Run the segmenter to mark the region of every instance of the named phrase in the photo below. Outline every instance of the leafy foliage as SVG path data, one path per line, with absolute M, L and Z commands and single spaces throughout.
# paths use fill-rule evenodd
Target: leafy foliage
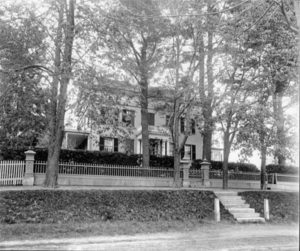
M 1 206 L 0 213 L 0 222 L 3 224 L 28 223 L 54 223 L 77 222 L 114 221 L 140 221 L 145 222 L 149 221 L 170 220 L 185 220 L 189 219 L 200 220 L 209 217 L 213 214 L 213 207 L 215 195 L 209 191 L 114 191 L 103 191 L 99 190 L 81 191 L 70 191 L 66 190 L 56 191 L 43 190 L 37 191 L 31 191 L 9 191 L 0 193 Z M 221 214 L 223 219 L 232 219 L 227 210 L 221 207 Z
M 121 165 L 125 165 L 134 166 L 139 165 L 138 159 L 142 156 L 137 154 L 129 155 L 124 153 L 114 152 L 85 151 L 75 150 L 77 151 L 71 150 L 62 149 L 61 152 L 59 161 L 64 162 L 89 163 L 98 164 Z M 24 152 L 28 149 L 24 148 L 17 149 L 5 148 L 0 153 L 0 158 L 7 160 L 25 160 L 25 156 Z M 173 168 L 173 158 L 170 156 L 165 156 L 161 157 L 157 156 L 150 156 L 150 166 L 157 167 L 162 167 Z M 34 149 L 36 153 L 35 160 L 40 161 L 47 161 L 48 151 L 47 149 L 36 148 L 38 149 Z
M 239 195 L 243 197 L 250 206 L 256 209 L 254 210 L 262 215 L 263 215 L 264 211 L 264 199 L 269 199 L 270 215 L 270 222 L 287 223 L 293 223 L 291 222 L 297 223 L 299 219 L 299 213 L 298 209 L 299 203 L 299 193 L 279 192 L 266 192 L 268 191 L 261 192 L 247 191 L 245 192 L 240 192 Z
M 43 85 L 42 75 L 33 68 L 29 68 L 25 72 L 24 67 L 28 67 L 34 65 L 39 64 L 43 58 L 44 49 L 43 44 L 43 40 L 45 36 L 44 30 L 37 24 L 35 15 L 30 10 L 28 14 L 17 22 L 6 22 L 4 17 L 0 19 L 1 34 L 0 41 L 1 47 L 0 51 L 1 55 L 0 68 L 0 148 L 7 147 L 24 147 L 35 146 L 37 139 L 45 130 L 47 123 L 47 111 L 48 105 L 47 103 L 49 95 L 47 86 Z M 21 6 L 15 6 L 11 11 L 11 15 L 22 15 Z
M 228 165 L 228 170 L 232 171 L 247 172 L 259 172 L 259 170 L 254 164 L 246 163 L 237 163 L 229 162 Z M 223 168 L 223 162 L 221 161 L 210 161 L 211 165 L 211 170 L 222 170 Z M 202 160 L 196 160 L 192 163 L 191 168 L 196 169 L 200 169 Z
M 267 173 L 273 173 L 290 174 L 299 174 L 299 167 L 286 165 L 282 165 L 270 164 L 266 166 L 266 169 Z

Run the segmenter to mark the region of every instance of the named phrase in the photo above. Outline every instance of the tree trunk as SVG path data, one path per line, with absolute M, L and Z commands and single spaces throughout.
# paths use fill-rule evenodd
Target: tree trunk
M 140 87 L 142 87 L 142 91 L 141 114 L 142 137 L 143 159 L 143 167 L 149 167 L 150 156 L 149 143 L 149 139 L 148 120 L 148 86 L 149 85 L 145 84 Z
M 282 104 L 282 97 L 283 93 L 281 91 L 274 93 L 273 100 L 274 104 L 273 105 L 274 109 L 274 113 L 276 117 L 277 137 L 278 141 L 277 148 L 275 152 L 275 157 L 277 158 L 279 166 L 280 165 L 284 165 L 286 160 L 285 154 L 285 145 L 286 145 L 285 141 L 284 118 L 284 114 Z
M 174 149 L 174 186 L 177 188 L 181 187 L 182 184 L 180 174 L 180 165 L 181 153 L 182 152 L 178 151 L 178 147 L 177 149 Z
M 207 70 L 207 87 L 205 84 L 205 65 L 204 60 L 205 56 L 203 36 L 202 34 L 199 34 L 199 90 L 201 103 L 202 113 L 204 119 L 203 136 L 203 158 L 211 162 L 211 151 L 212 143 L 213 125 L 214 127 L 212 116 L 212 112 L 213 110 L 212 105 L 213 95 L 214 97 L 213 88 L 214 83 L 213 76 L 213 61 L 212 63 L 213 55 L 213 33 L 212 29 L 208 29 L 207 50 L 207 58 L 206 62 Z M 207 7 L 211 9 L 211 5 Z
M 266 188 L 265 182 L 267 181 L 265 180 L 266 174 L 266 148 L 265 146 L 261 146 L 261 187 L 260 185 L 261 189 L 261 190 L 265 190 Z
M 230 142 L 229 138 L 230 136 L 228 131 L 227 130 L 224 134 L 224 151 L 223 149 L 224 154 L 224 158 L 222 167 L 223 171 L 223 189 L 228 189 L 228 165 L 230 150 Z
M 58 25 L 58 29 L 55 58 L 55 73 L 58 73 L 54 77 L 53 83 L 52 100 L 53 104 L 52 104 L 50 128 L 50 141 L 48 149 L 48 155 L 46 173 L 44 184 L 47 187 L 57 187 L 58 169 L 58 165 L 61 146 L 63 138 L 64 122 L 67 97 L 67 88 L 71 77 L 72 65 L 71 67 L 72 59 L 72 54 L 74 35 L 74 0 L 69 0 L 68 9 L 65 2 L 61 2 Z M 62 31 L 63 15 L 65 8 L 69 10 L 66 12 L 67 18 L 64 40 L 64 50 L 63 59 L 61 63 L 60 52 L 61 48 L 60 44 L 62 36 Z M 60 82 L 58 79 L 60 75 Z M 57 98 L 57 93 L 58 95 L 58 101 Z M 62 68 L 60 72 L 60 68 Z
M 211 161 L 211 156 L 212 138 L 213 131 L 212 126 L 213 126 L 211 122 L 210 123 L 212 115 L 211 113 L 210 115 L 205 118 L 204 126 L 203 139 L 203 159 L 205 159 L 209 161 Z

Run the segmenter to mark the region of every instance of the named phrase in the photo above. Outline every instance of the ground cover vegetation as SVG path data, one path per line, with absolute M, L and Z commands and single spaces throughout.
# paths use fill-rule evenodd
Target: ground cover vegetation
M 215 196 L 212 191 L 101 191 L 97 190 L 83 191 L 73 191 L 63 190 L 54 192 L 47 190 L 40 190 L 38 191 L 13 191 L 1 192 L 1 223 L 5 224 L 28 223 L 55 223 L 105 221 L 115 221 L 119 220 L 128 221 L 134 220 L 139 221 L 179 220 L 193 219 L 198 221 L 205 218 L 210 217 L 213 213 L 213 203 Z M 222 208 L 222 217 L 230 219 L 228 212 Z
M 191 190 L 171 191 L 121 191 L 79 190 L 75 191 L 67 190 L 58 190 L 54 191 L 45 189 L 32 191 L 1 191 L 0 196 L 0 234 L 0 240 L 78 237 L 97 235 L 129 234 L 168 231 L 187 231 L 213 224 L 216 228 L 218 224 L 236 224 L 232 217 L 221 204 L 221 223 L 215 223 L 213 219 L 213 207 L 215 195 L 210 191 L 195 191 Z M 293 224 L 298 222 L 298 193 L 267 191 L 246 191 L 239 194 L 258 212 L 263 216 L 263 199 L 267 197 L 270 201 L 270 224 Z
M 116 99 L 112 103 L 110 98 L 126 88 L 129 83 L 137 87 L 130 93 L 136 97 L 141 109 L 143 156 L 143 166 L 149 166 L 148 103 L 159 101 L 161 106 L 169 107 L 170 118 L 169 127 L 174 145 L 175 184 L 179 184 L 179 157 L 185 142 L 191 134 L 189 123 L 194 123 L 203 136 L 203 157 L 211 161 L 212 134 L 215 130 L 221 132 L 223 140 L 223 187 L 227 188 L 229 155 L 232 148 L 240 149 L 243 156 L 250 156 L 255 149 L 261 153 L 261 184 L 264 184 L 266 155 L 273 155 L 281 165 L 296 152 L 296 125 L 286 111 L 298 102 L 297 82 L 298 56 L 296 37 L 300 35 L 296 25 L 299 20 L 298 2 L 281 0 L 235 1 L 208 0 L 194 1 L 171 0 L 165 1 L 113 0 L 109 5 L 104 1 L 80 1 L 40 1 L 40 8 L 34 8 L 28 2 L 15 3 L 8 1 L 0 7 L 1 40 L 0 85 L 1 123 L 0 127 L 1 147 L 36 146 L 39 136 L 47 136 L 48 158 L 45 185 L 51 187 L 57 186 L 58 164 L 65 123 L 65 112 L 72 108 L 82 121 L 90 121 L 83 126 L 94 126 L 93 118 L 98 118 L 103 107 L 117 107 L 122 99 Z M 169 96 L 150 97 L 149 86 L 153 84 L 171 91 Z M 180 138 L 179 125 L 182 117 L 186 120 L 186 130 Z M 120 88 L 106 88 L 113 83 L 118 82 Z M 112 119 L 112 127 L 120 126 Z M 72 94 L 69 87 L 76 90 Z M 105 95 L 110 90 L 110 95 Z
M 19 233 L 18 238 L 32 238 L 32 236 L 39 238 L 44 237 L 48 238 L 52 236 L 59 237 L 89 234 L 100 234 L 104 235 L 117 234 L 127 234 L 139 232 L 149 232 L 192 229 L 208 221 L 211 221 L 213 217 L 213 207 L 215 195 L 210 191 L 130 191 L 80 190 L 76 191 L 60 190 L 53 191 L 49 190 L 39 190 L 31 191 L 4 191 L 0 193 L 0 220 L 1 224 L 0 231 L 2 240 L 16 238 L 16 234 Z M 232 222 L 234 218 L 221 206 L 221 217 L 226 222 Z M 42 235 L 40 231 L 46 231 Z M 21 234 L 20 228 L 23 229 Z
M 291 192 L 286 192 L 264 191 L 245 191 L 238 194 L 243 197 L 246 201 L 246 202 L 250 204 L 250 207 L 255 208 L 255 211 L 260 213 L 262 216 L 264 213 L 264 199 L 269 199 L 270 217 L 270 222 L 275 223 L 299 223 L 299 193 Z

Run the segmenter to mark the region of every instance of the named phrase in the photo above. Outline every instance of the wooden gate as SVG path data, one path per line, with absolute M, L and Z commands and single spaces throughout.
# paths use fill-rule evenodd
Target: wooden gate
M 18 185 L 22 185 L 25 171 L 25 161 L 0 161 L 0 186 L 10 186 L 14 185 L 16 186 Z

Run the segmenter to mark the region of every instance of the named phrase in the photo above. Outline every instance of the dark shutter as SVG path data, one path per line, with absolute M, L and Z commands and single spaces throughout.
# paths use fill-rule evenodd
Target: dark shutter
M 134 126 L 135 126 L 135 111 L 131 111 L 131 125 Z
M 195 120 L 191 120 L 191 130 L 192 134 L 195 134 Z
M 118 152 L 118 138 L 114 138 L 114 152 Z
M 166 126 L 169 126 L 170 119 L 170 115 L 166 115 Z
M 130 139 L 130 153 L 133 154 L 134 152 L 134 139 Z
M 150 125 L 154 126 L 155 124 L 155 114 L 153 113 L 148 113 L 148 125 Z
M 180 129 L 181 133 L 184 133 L 185 129 L 184 122 L 185 124 L 185 119 L 184 118 L 180 118 Z
M 181 160 L 183 158 L 185 154 L 184 147 L 181 149 Z
M 100 151 L 103 151 L 104 149 L 104 138 L 102 137 L 100 137 L 99 142 L 99 147 Z
M 192 145 L 192 150 L 191 148 L 192 153 L 191 154 L 192 160 L 195 160 L 196 158 L 196 146 L 194 145 Z

